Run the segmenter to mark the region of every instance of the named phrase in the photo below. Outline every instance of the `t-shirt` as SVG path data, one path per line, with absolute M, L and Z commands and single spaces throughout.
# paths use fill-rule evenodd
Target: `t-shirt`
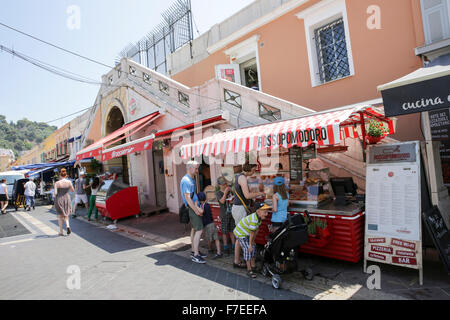
M 206 226 L 214 222 L 211 209 L 209 204 L 205 203 L 203 207 L 204 212 L 202 218 L 204 227 L 205 226 Z
M 262 221 L 261 220 L 257 215 L 256 211 L 255 213 L 249 215 L 241 220 L 236 226 L 233 233 L 238 238 L 244 238 L 250 235 L 250 233 L 256 231 L 259 227 L 260 226 Z
M 75 181 L 76 187 L 76 194 L 80 195 L 84 195 L 85 193 L 85 189 L 84 191 L 83 187 L 85 184 L 85 179 L 81 178 L 80 178 Z
M 34 182 L 30 181 L 28 181 L 24 186 L 25 190 L 24 195 L 27 196 L 33 197 L 35 196 L 36 186 Z
M 0 186 L 0 194 L 6 194 L 5 192 L 5 188 L 7 188 L 7 185 L 3 183 L 1 183 Z
M 228 205 L 226 201 L 225 204 L 222 204 L 220 201 L 224 195 L 224 193 L 220 190 L 216 192 L 216 196 L 218 203 L 219 201 L 220 209 L 220 216 L 223 217 L 227 215 L 227 213 Z
M 195 205 L 195 202 L 198 206 L 199 205 L 198 196 L 197 198 L 196 189 L 196 184 L 194 179 L 192 178 L 187 174 L 182 178 L 182 179 L 180 183 L 180 187 L 182 198 L 184 202 L 184 203 L 188 208 L 188 204 L 185 198 L 185 193 L 187 193 L 190 195 L 195 194 L 192 198 Z

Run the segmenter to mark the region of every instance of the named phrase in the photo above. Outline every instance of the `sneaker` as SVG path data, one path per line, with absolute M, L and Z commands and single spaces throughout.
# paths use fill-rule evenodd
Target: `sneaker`
M 218 253 L 214 255 L 212 259 L 217 259 L 223 257 L 223 253 L 218 254 L 220 253 Z
M 197 256 L 192 256 L 192 261 L 198 263 L 203 264 L 207 262 L 199 255 Z
M 206 258 L 207 256 L 207 255 L 202 253 L 202 252 L 199 251 L 199 256 L 203 258 Z M 194 253 L 192 250 L 191 252 L 191 257 L 195 256 L 194 255 Z

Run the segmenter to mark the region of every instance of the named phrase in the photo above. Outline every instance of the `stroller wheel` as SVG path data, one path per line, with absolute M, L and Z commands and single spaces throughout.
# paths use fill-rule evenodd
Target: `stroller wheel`
M 274 275 L 272 278 L 272 284 L 275 289 L 279 289 L 281 285 L 282 281 L 281 277 L 278 275 Z

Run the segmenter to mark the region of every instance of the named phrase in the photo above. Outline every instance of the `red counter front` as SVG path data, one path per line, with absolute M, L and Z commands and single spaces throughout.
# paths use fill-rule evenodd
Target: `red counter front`
M 130 187 L 119 191 L 115 193 L 111 196 L 107 197 L 105 201 L 101 201 L 97 200 L 96 205 L 101 215 L 110 219 L 115 220 L 124 218 L 139 214 L 140 210 L 138 194 L 138 187 Z
M 362 211 L 353 215 L 345 216 L 333 214 L 314 213 L 313 208 L 309 212 L 312 218 L 319 218 L 325 220 L 328 226 L 329 236 L 325 239 L 317 239 L 310 236 L 308 242 L 300 247 L 299 251 L 305 253 L 358 263 L 362 259 L 364 250 L 364 232 L 365 216 Z M 267 237 L 269 234 L 268 226 L 270 225 L 271 213 L 261 224 L 259 231 L 255 240 L 256 244 L 265 245 L 267 242 Z M 298 213 L 296 212 L 289 212 L 292 214 Z

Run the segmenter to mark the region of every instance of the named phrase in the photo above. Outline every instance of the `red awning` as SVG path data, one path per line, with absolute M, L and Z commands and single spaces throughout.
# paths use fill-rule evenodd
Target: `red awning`
M 97 157 L 102 155 L 102 149 L 116 142 L 134 134 L 145 127 L 159 115 L 158 111 L 147 116 L 135 121 L 125 125 L 111 134 L 103 138 L 91 145 L 78 152 L 76 160 L 79 161 L 86 158 Z M 124 137 L 120 137 L 127 133 L 130 132 Z
M 123 145 L 119 146 L 103 151 L 102 157 L 102 161 L 106 161 L 123 156 L 134 153 L 146 150 L 151 150 L 153 146 L 153 141 L 157 138 L 161 138 L 169 136 L 173 133 L 178 130 L 190 130 L 199 127 L 219 122 L 225 120 L 220 116 L 211 118 L 207 119 L 194 123 L 158 132 L 149 136 L 127 143 Z
M 202 155 L 207 156 L 223 154 L 231 152 L 247 152 L 255 150 L 259 151 L 265 148 L 273 149 L 279 147 L 290 148 L 294 146 L 298 146 L 305 147 L 315 142 L 320 146 L 336 145 L 340 143 L 343 138 L 362 136 L 361 124 L 363 120 L 374 119 L 382 121 L 390 134 L 394 134 L 394 122 L 384 116 L 384 112 L 383 108 L 376 108 L 372 106 L 358 106 L 349 108 L 332 110 L 327 112 L 323 112 L 300 118 L 225 132 L 216 134 L 192 144 L 184 145 L 181 149 L 181 154 L 183 158 L 190 158 Z

